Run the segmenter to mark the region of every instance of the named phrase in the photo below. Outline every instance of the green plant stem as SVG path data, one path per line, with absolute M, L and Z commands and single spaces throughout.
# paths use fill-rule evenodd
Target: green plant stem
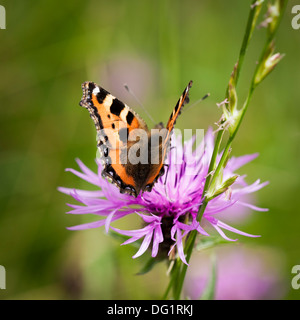
M 219 130 L 215 143 L 215 145 L 210 163 L 208 171 L 208 175 L 205 182 L 204 189 L 203 189 L 204 191 L 203 194 L 206 194 L 204 193 L 205 191 L 206 192 L 210 184 L 212 178 L 212 174 L 215 168 L 216 160 L 220 146 L 223 137 L 224 131 L 225 130 L 221 130 L 220 132 Z
M 228 156 L 232 142 L 237 132 L 246 111 L 255 88 L 251 85 L 246 101 L 243 107 L 243 111 L 238 124 L 234 133 L 230 136 L 228 140 L 221 158 L 215 171 L 212 176 L 210 174 L 206 180 L 203 195 L 205 191 L 206 192 L 209 185 L 214 183 L 216 179 Z M 185 248 L 186 256 L 186 260 L 189 264 L 190 259 L 196 239 L 198 233 L 197 230 L 193 230 L 188 238 Z M 211 160 L 209 168 L 209 172 L 214 170 L 216 159 L 219 149 L 221 141 L 223 136 L 224 130 L 218 132 L 215 146 Z M 174 299 L 180 299 L 181 292 L 183 285 L 188 266 L 186 264 L 182 264 L 182 269 L 177 286 L 176 296 L 174 296 Z M 200 223 L 207 205 L 209 201 L 205 195 L 199 210 L 198 214 L 197 219 Z
M 251 10 L 250 10 L 247 22 L 245 33 L 240 51 L 238 60 L 236 73 L 235 84 L 237 85 L 240 73 L 244 60 L 245 55 L 251 38 L 256 24 L 257 19 L 259 15 L 261 8 L 261 4 L 257 6 L 253 6 L 256 2 L 256 0 L 253 0 L 251 6 Z
M 166 300 L 170 291 L 172 288 L 174 282 L 176 278 L 172 273 L 172 276 L 167 288 L 162 298 L 162 300 Z
M 237 85 L 239 79 L 240 71 L 243 65 L 244 59 L 250 40 L 252 36 L 253 32 L 259 13 L 261 9 L 261 4 L 258 6 L 254 6 L 257 0 L 253 0 L 251 5 L 251 9 L 249 13 L 245 32 L 238 58 L 236 74 L 235 79 L 235 85 Z M 225 130 L 226 129 L 221 129 L 218 133 L 209 167 L 209 172 L 208 170 L 209 175 L 206 179 L 205 184 L 203 191 L 204 196 L 207 191 L 212 179 L 212 175 L 210 174 L 215 168 L 217 155 L 218 155 L 221 143 Z M 201 208 L 198 215 L 198 221 L 201 221 L 202 215 L 200 214 Z M 228 91 L 228 87 L 226 93 L 226 95 Z
M 277 24 L 272 32 L 268 37 L 264 47 L 261 53 L 260 58 L 255 70 L 245 102 L 240 112 L 234 131 L 230 134 L 218 165 L 216 167 L 216 161 L 224 134 L 225 128 L 221 129 L 218 133 L 210 163 L 203 191 L 203 200 L 198 212 L 197 219 L 200 223 L 208 203 L 206 193 L 210 185 L 214 184 L 228 158 L 232 143 L 241 124 L 257 84 L 255 84 L 255 79 L 261 65 L 262 65 L 265 53 L 272 41 L 277 30 L 285 8 L 286 6 L 287 0 L 281 0 L 282 11 Z M 240 73 L 244 60 L 245 55 L 253 32 L 256 25 L 257 20 L 263 1 L 259 1 L 253 0 L 252 3 L 243 40 L 238 59 L 234 81 L 234 85 L 237 85 Z M 188 265 L 185 264 L 178 260 L 177 260 L 175 269 L 166 292 L 165 297 L 166 297 L 173 283 L 174 286 L 174 299 L 176 300 L 180 299 Z M 186 261 L 189 263 L 197 236 L 197 230 L 193 230 L 187 238 L 185 247 Z M 226 93 L 228 92 L 228 87 Z
M 180 261 L 178 264 L 179 273 L 178 277 L 175 281 L 177 280 L 176 289 L 174 292 L 174 299 L 178 301 L 181 297 L 181 293 L 184 282 L 187 269 L 188 265 L 185 264 Z M 186 261 L 189 262 L 190 260 L 195 241 L 196 240 L 197 232 L 198 231 L 194 230 L 189 234 L 189 236 L 186 243 L 185 249 L 187 253 L 186 256 Z

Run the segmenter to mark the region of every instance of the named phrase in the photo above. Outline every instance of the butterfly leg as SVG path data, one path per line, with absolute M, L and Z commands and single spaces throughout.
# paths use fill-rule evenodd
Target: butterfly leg
M 164 183 L 165 188 L 166 188 L 167 176 L 168 176 L 169 168 L 169 164 L 165 164 L 163 165 L 167 167 L 167 170 Z
M 164 164 L 165 167 L 166 165 L 167 169 L 164 182 L 164 187 L 166 196 L 169 201 L 172 202 L 172 201 L 169 197 L 166 185 L 168 175 L 169 169 L 169 164 Z

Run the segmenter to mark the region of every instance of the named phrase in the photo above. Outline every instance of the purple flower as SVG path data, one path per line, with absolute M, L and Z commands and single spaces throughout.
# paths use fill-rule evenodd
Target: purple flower
M 249 300 L 272 299 L 281 299 L 284 295 L 287 289 L 284 284 L 286 279 L 283 279 L 284 257 L 277 252 L 269 248 L 254 248 L 242 246 L 222 246 L 222 248 L 214 248 L 214 253 L 216 257 L 216 267 L 217 272 L 216 276 L 215 295 L 215 300 Z M 195 253 L 191 259 L 190 266 L 187 272 L 186 280 L 184 289 L 185 295 L 191 299 L 199 299 L 203 293 L 208 284 L 212 269 L 210 256 L 212 252 L 208 251 Z
M 101 177 L 102 166 L 97 160 L 98 173 L 94 173 L 79 160 L 76 160 L 82 172 L 71 169 L 67 170 L 96 186 L 97 191 L 90 191 L 59 187 L 59 191 L 70 195 L 82 205 L 67 204 L 73 209 L 68 213 L 77 214 L 84 214 L 88 213 L 104 217 L 101 220 L 68 228 L 72 230 L 79 230 L 104 226 L 107 232 L 110 228 L 115 231 L 130 238 L 122 244 L 127 244 L 143 238 L 140 248 L 133 258 L 140 256 L 152 245 L 152 257 L 178 254 L 183 262 L 187 263 L 184 254 L 183 239 L 191 230 L 197 230 L 202 236 L 209 236 L 208 232 L 211 226 L 225 239 L 231 241 L 238 240 L 229 238 L 224 232 L 228 231 L 250 237 L 257 237 L 234 228 L 220 220 L 226 219 L 229 207 L 233 212 L 238 208 L 244 207 L 259 211 L 266 211 L 267 209 L 259 208 L 250 203 L 245 201 L 247 195 L 259 190 L 268 183 L 260 183 L 260 179 L 249 185 L 244 181 L 245 176 L 240 176 L 230 187 L 230 194 L 226 192 L 209 201 L 200 224 L 196 219 L 198 211 L 203 199 L 203 190 L 214 145 L 214 137 L 210 128 L 202 142 L 193 151 L 192 147 L 195 143 L 195 136 L 182 145 L 182 138 L 180 134 L 172 137 L 172 147 L 167 157 L 168 173 L 159 178 L 152 191 L 141 194 L 136 198 L 132 196 L 120 193 L 118 188 Z M 137 214 L 143 221 L 143 228 L 135 230 L 121 230 L 111 226 L 113 222 L 129 214 Z M 223 181 L 233 176 L 235 171 L 245 164 L 257 157 L 257 153 L 238 157 L 232 157 L 228 162 L 223 173 Z

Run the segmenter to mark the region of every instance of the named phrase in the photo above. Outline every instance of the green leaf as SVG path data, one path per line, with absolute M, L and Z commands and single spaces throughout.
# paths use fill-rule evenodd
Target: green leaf
M 135 274 L 138 275 L 143 275 L 147 273 L 152 270 L 152 269 L 157 263 L 163 261 L 161 260 L 156 259 L 152 257 L 146 262 L 146 263 L 141 270 L 137 273 Z
M 215 188 L 213 191 L 210 191 L 211 188 L 210 187 L 207 193 L 207 200 L 209 201 L 220 195 L 226 191 L 227 191 L 230 186 L 234 183 L 239 176 L 240 175 L 234 175 L 221 184 L 220 186 L 216 187 Z M 227 161 L 227 160 L 228 159 L 224 160 Z
M 228 244 L 228 241 L 221 237 L 217 236 L 211 236 L 209 237 L 203 237 L 196 246 L 196 250 L 200 251 L 214 247 L 220 244 Z
M 126 236 L 118 233 L 112 230 L 110 230 L 109 233 L 109 235 L 118 240 L 122 242 L 124 242 L 130 238 L 129 236 Z M 135 248 L 140 248 L 141 242 L 142 242 L 140 239 L 132 243 L 127 244 Z
M 200 300 L 214 300 L 215 296 L 216 283 L 217 277 L 216 256 L 214 254 L 213 254 L 211 258 L 212 262 L 212 268 L 210 277 L 207 285 L 205 289 L 200 298 Z

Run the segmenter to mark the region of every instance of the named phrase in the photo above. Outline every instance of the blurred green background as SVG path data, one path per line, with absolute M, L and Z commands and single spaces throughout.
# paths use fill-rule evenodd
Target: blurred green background
M 132 107 L 151 125 L 148 117 L 122 86 L 127 83 L 157 122 L 166 121 L 183 89 L 191 79 L 195 82 L 191 92 L 191 103 L 210 91 L 210 98 L 181 115 L 177 122 L 177 128 L 209 128 L 220 118 L 221 113 L 215 104 L 223 100 L 228 80 L 239 51 L 251 1 L 230 0 L 200 1 L 137 1 L 84 1 L 6 1 L 2 0 L 0 4 L 6 7 L 7 30 L 0 30 L 1 47 L 0 52 L 1 153 L 0 226 L 0 264 L 6 267 L 7 279 L 7 290 L 0 290 L 0 299 L 159 299 L 167 286 L 166 268 L 162 263 L 147 275 L 136 276 L 146 258 L 130 259 L 136 249 L 120 245 L 118 241 L 106 235 L 103 228 L 80 231 L 68 231 L 66 227 L 93 220 L 92 216 L 74 216 L 65 214 L 69 209 L 65 203 L 76 201 L 56 191 L 58 186 L 92 189 L 92 187 L 64 169 L 69 167 L 78 168 L 74 160 L 77 156 L 92 169 L 97 169 L 94 161 L 96 154 L 95 129 L 87 111 L 77 105 L 81 98 L 81 83 L 87 80 L 95 81 Z M 286 287 L 283 298 L 300 299 L 300 292 L 291 288 L 292 266 L 300 264 L 299 137 L 300 30 L 293 30 L 291 8 L 296 2 L 290 1 L 277 35 L 276 48 L 286 56 L 272 74 L 257 88 L 243 124 L 234 142 L 232 154 L 236 156 L 259 151 L 260 157 L 242 169 L 240 173 L 247 173 L 247 182 L 253 182 L 258 178 L 271 184 L 257 193 L 256 205 L 270 208 L 269 212 L 253 212 L 247 223 L 240 228 L 248 233 L 261 234 L 261 238 L 250 239 L 240 236 L 240 242 L 269 247 L 280 255 L 282 264 L 281 271 Z M 245 96 L 253 71 L 265 38 L 265 29 L 255 31 L 246 59 L 238 92 L 241 102 Z M 136 226 L 136 216 L 120 223 L 129 230 Z

